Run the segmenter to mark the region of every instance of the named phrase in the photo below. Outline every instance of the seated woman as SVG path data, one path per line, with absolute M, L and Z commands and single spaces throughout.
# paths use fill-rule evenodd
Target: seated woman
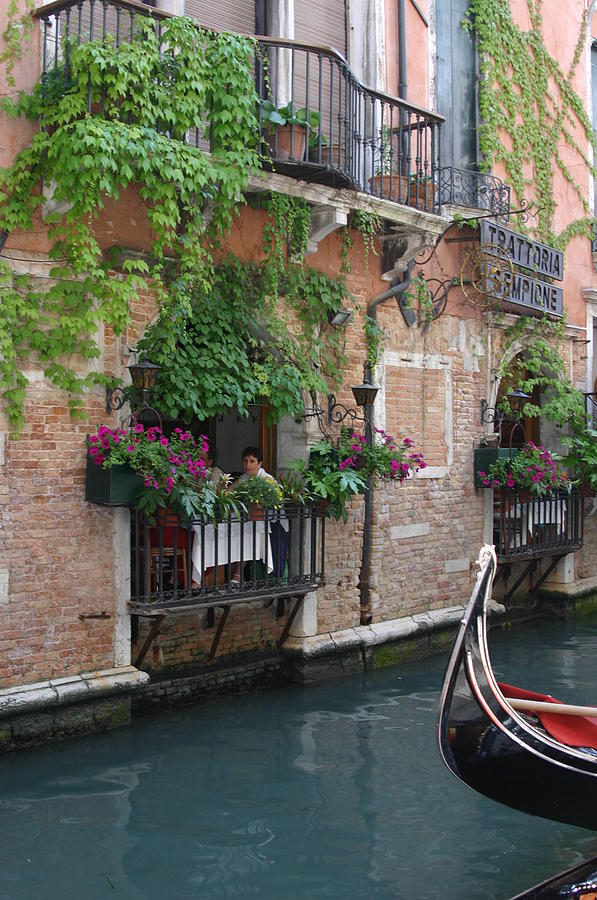
M 283 577 L 285 568 L 288 548 L 288 521 L 282 517 L 278 521 L 269 522 L 270 543 L 273 567 L 273 572 L 276 577 Z M 260 447 L 254 446 L 247 446 L 242 453 L 242 463 L 244 472 L 237 481 L 237 484 L 250 477 L 260 477 L 275 481 L 273 477 L 263 469 L 263 454 Z M 240 582 L 240 562 L 235 562 L 231 570 L 231 584 L 236 587 Z

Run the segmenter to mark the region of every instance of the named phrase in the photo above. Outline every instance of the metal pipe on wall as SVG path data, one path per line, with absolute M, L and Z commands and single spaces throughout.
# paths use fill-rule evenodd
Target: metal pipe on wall
M 371 623 L 372 617 L 370 587 L 371 565 L 371 535 L 373 487 L 371 476 L 367 480 L 364 498 L 364 516 L 361 564 L 359 578 L 360 610 L 360 623 L 365 626 Z M 413 263 L 409 262 L 407 269 L 401 281 L 395 279 L 391 288 L 371 300 L 367 306 L 367 314 L 373 321 L 377 321 L 377 307 L 387 300 L 396 298 L 399 304 L 401 295 L 405 292 L 409 285 L 412 277 Z M 371 447 L 373 440 L 373 410 L 371 405 L 365 409 L 365 434 L 367 445 Z M 369 364 L 366 364 L 365 380 L 372 380 L 372 373 Z
M 398 23 L 399 65 L 398 76 L 399 74 L 398 96 L 403 99 L 407 99 L 408 92 L 407 73 L 406 42 L 406 0 L 398 0 Z

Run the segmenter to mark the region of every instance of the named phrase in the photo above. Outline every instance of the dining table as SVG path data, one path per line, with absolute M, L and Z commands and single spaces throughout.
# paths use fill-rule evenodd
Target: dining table
M 252 562 L 259 559 L 266 564 L 268 573 L 273 571 L 273 559 L 271 537 L 262 520 L 250 520 L 242 522 L 235 521 L 193 526 L 194 533 L 191 556 L 192 560 L 192 577 L 194 582 L 200 583 L 204 570 L 237 562 Z

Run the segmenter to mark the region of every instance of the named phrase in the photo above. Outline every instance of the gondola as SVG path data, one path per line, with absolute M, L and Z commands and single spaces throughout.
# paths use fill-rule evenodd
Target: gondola
M 585 716 L 592 708 L 561 706 L 571 714 L 550 713 L 550 707 L 558 710 L 559 700 L 497 683 L 492 670 L 487 642 L 487 608 L 497 564 L 494 548 L 486 545 L 479 556 L 480 571 L 462 621 L 447 667 L 441 694 L 437 731 L 440 751 L 446 765 L 460 780 L 483 795 L 520 811 L 597 831 L 597 717 Z

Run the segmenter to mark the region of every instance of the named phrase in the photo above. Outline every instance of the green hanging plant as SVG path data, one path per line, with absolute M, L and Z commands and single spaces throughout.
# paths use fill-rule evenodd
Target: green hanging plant
M 546 318 L 538 319 L 522 316 L 515 324 L 505 330 L 505 342 L 501 352 L 506 353 L 513 345 L 520 344 L 524 349 L 499 370 L 500 378 L 507 378 L 508 384 L 532 396 L 536 390 L 541 394 L 542 406 L 529 401 L 524 405 L 523 414 L 531 418 L 542 416 L 561 426 L 574 422 L 584 422 L 584 396 L 568 378 L 561 351 L 565 333 L 564 321 L 554 322 Z M 506 397 L 500 406 L 507 412 L 511 411 Z
M 11 168 L 0 170 L 0 231 L 32 231 L 34 214 L 42 200 L 40 184 L 53 184 L 54 201 L 67 207 L 65 214 L 47 216 L 51 260 L 50 281 L 42 288 L 28 276 L 15 277 L 5 261 L 0 262 L 0 389 L 13 431 L 22 429 L 26 379 L 22 371 L 25 360 L 38 360 L 47 379 L 68 393 L 71 411 L 81 411 L 83 388 L 109 380 L 99 373 L 78 374 L 69 359 L 94 359 L 101 355 L 94 336 L 102 323 L 120 335 L 130 320 L 132 304 L 140 291 L 152 291 L 162 307 L 176 310 L 189 304 L 189 286 L 210 280 L 212 264 L 207 247 L 209 234 L 222 234 L 229 227 L 252 172 L 258 168 L 256 98 L 252 77 L 253 41 L 234 35 L 202 31 L 189 19 L 174 17 L 163 22 L 159 37 L 150 17 L 140 18 L 134 39 L 116 46 L 110 38 L 70 47 L 68 72 L 59 66 L 43 78 L 30 96 L 21 94 L 16 104 L 5 98 L 2 106 L 14 116 L 24 115 L 41 126 L 29 146 L 17 155 Z M 103 254 L 94 233 L 106 197 L 117 199 L 127 186 L 134 186 L 145 205 L 153 234 L 151 258 L 125 259 L 118 277 L 114 277 L 115 254 Z M 211 156 L 184 142 L 189 130 L 211 135 Z M 92 109 L 104 108 L 103 116 L 88 113 L 88 87 Z M 211 221 L 208 231 L 204 210 L 209 206 Z M 175 264 L 166 263 L 175 248 Z M 200 111 L 209 109 L 209 120 Z
M 416 308 L 418 313 L 419 324 L 428 327 L 432 322 L 434 318 L 434 306 L 433 295 L 422 271 L 411 280 L 405 294 L 409 308 Z
M 383 353 L 385 338 L 385 332 L 378 322 L 368 315 L 364 316 L 364 325 L 367 361 L 371 368 L 372 374 L 374 373 L 375 367 L 380 357 Z
M 382 232 L 382 225 L 379 216 L 374 212 L 362 210 L 353 210 L 350 214 L 348 223 L 348 227 L 354 229 L 360 233 L 362 237 L 365 251 L 365 267 L 368 271 L 369 255 L 372 254 L 377 256 L 377 251 L 375 245 L 375 238 Z

